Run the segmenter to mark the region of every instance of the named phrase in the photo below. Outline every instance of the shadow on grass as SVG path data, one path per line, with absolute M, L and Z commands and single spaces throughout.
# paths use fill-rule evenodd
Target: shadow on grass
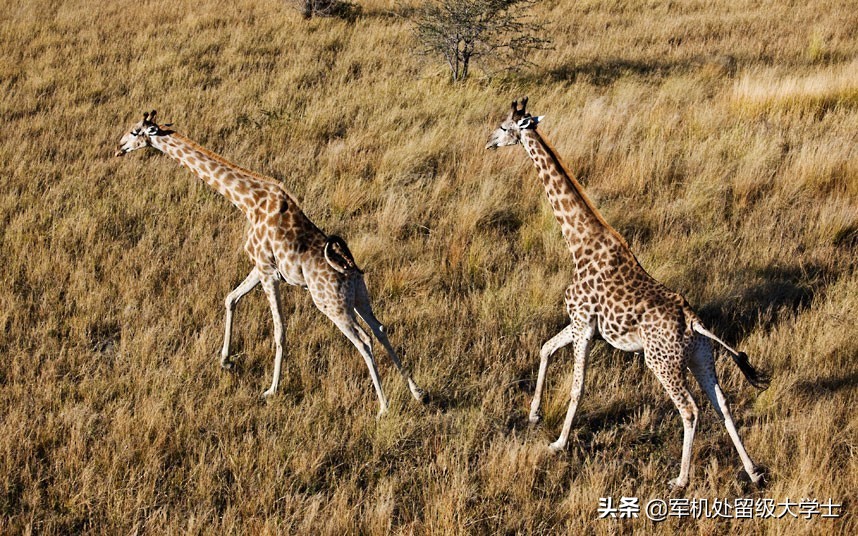
M 814 298 L 831 283 L 833 275 L 829 270 L 817 265 L 805 265 L 790 267 L 769 267 L 755 270 L 749 274 L 748 279 L 763 279 L 760 283 L 746 288 L 739 293 L 738 297 L 731 296 L 711 302 L 698 309 L 698 313 L 706 325 L 729 344 L 733 344 L 745 334 L 759 327 L 766 331 L 773 328 L 785 314 L 794 314 L 805 310 L 810 306 Z
M 452 396 L 440 391 L 433 391 L 425 390 L 425 399 L 423 406 L 429 409 L 433 409 L 443 414 L 455 409 L 463 407 L 472 404 L 469 398 L 461 396 Z
M 832 396 L 841 391 L 848 391 L 858 388 L 858 372 L 853 372 L 816 379 L 800 381 L 793 388 L 796 393 L 815 399 Z
M 600 58 L 587 61 L 575 61 L 546 70 L 536 70 L 531 73 L 521 75 L 525 80 L 537 83 L 542 82 L 547 78 L 553 82 L 570 83 L 585 82 L 602 87 L 606 87 L 625 77 L 631 77 L 649 79 L 663 79 L 673 75 L 701 71 L 726 77 L 734 76 L 737 69 L 737 59 L 731 54 L 701 54 L 675 60 L 653 59 L 642 60 L 616 57 L 610 58 Z
M 634 76 L 648 78 L 661 78 L 678 71 L 684 71 L 688 69 L 690 64 L 686 62 L 652 61 L 640 61 L 617 58 L 582 63 L 568 64 L 548 70 L 547 74 L 553 81 L 574 83 L 580 80 L 585 80 L 597 86 L 608 86 L 624 76 Z
M 627 423 L 638 419 L 637 413 L 641 406 L 625 399 L 623 400 L 616 400 L 611 403 L 597 409 L 584 412 L 580 414 L 579 426 L 584 433 L 591 436 L 603 430 L 609 429 L 623 423 Z

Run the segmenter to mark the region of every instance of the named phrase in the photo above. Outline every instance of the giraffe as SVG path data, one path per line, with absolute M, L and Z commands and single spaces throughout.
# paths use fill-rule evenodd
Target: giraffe
M 357 322 L 355 314 L 362 319 L 385 348 L 394 364 L 406 382 L 413 397 L 422 403 L 427 395 L 414 381 L 389 341 L 384 327 L 373 314 L 364 278 L 344 240 L 336 235 L 328 236 L 309 220 L 293 198 L 278 181 L 241 168 L 167 127 L 172 125 L 158 125 L 154 120 L 156 112 L 148 113 L 123 136 L 115 155 L 120 156 L 135 150 L 152 147 L 166 154 L 188 169 L 241 210 L 250 223 L 244 248 L 254 265 L 245 280 L 226 296 L 225 334 L 220 357 L 221 367 L 232 369 L 229 353 L 234 310 L 238 301 L 258 284 L 262 286 L 269 302 L 274 324 L 275 357 L 272 383 L 262 396 L 268 397 L 276 393 L 280 380 L 284 341 L 281 300 L 278 286 L 281 281 L 308 289 L 315 305 L 335 324 L 356 347 L 366 362 L 380 405 L 379 417 L 387 411 L 388 405 L 378 374 L 369 336 Z
M 597 334 L 614 347 L 624 351 L 644 352 L 645 363 L 664 387 L 680 414 L 683 425 L 682 457 L 679 476 L 669 483 L 681 489 L 688 484 L 692 443 L 698 416 L 698 408 L 687 387 L 685 369 L 689 368 L 721 418 L 751 480 L 757 484 L 764 474 L 749 456 L 738 434 L 725 396 L 720 387 L 715 372 L 712 340 L 724 347 L 753 386 L 766 389 L 769 379 L 751 366 L 746 353 L 736 351 L 709 331 L 681 295 L 670 290 L 650 276 L 641 266 L 625 241 L 606 221 L 586 195 L 581 185 L 565 168 L 554 149 L 536 129 L 542 118 L 526 112 L 526 96 L 520 106 L 514 101 L 508 116 L 492 134 L 487 144 L 486 149 L 522 144 L 535 165 L 572 257 L 573 281 L 565 290 L 565 304 L 570 323 L 542 346 L 536 387 L 528 419 L 534 424 L 540 421 L 540 405 L 549 358 L 560 348 L 574 343 L 574 367 L 570 401 L 560 437 L 549 446 L 553 453 L 565 449 L 574 416 L 582 393 L 589 352 Z

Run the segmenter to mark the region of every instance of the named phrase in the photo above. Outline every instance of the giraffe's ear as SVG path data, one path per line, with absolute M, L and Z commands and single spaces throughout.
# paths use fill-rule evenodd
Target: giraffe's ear
M 518 121 L 518 126 L 520 130 L 531 129 L 535 129 L 538 124 L 544 116 L 532 117 L 534 116 L 528 116 Z

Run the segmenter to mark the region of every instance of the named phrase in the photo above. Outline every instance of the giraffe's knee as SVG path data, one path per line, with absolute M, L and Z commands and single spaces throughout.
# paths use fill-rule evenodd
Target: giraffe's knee
M 371 340 L 368 334 L 364 330 L 357 326 L 356 325 L 354 330 L 359 340 L 363 346 L 366 350 L 371 351 Z
M 371 330 L 376 334 L 386 334 L 386 327 L 374 314 L 370 306 L 367 304 L 366 306 L 359 310 L 359 314 L 363 320 L 367 323 Z
M 372 332 L 378 335 L 382 335 L 386 334 L 386 329 L 384 325 L 376 319 L 370 314 L 366 316 L 361 315 L 361 318 L 363 318 L 369 326 Z
M 692 428 L 695 427 L 698 419 L 699 410 L 692 397 L 688 396 L 682 405 L 678 408 L 684 423 L 691 426 Z

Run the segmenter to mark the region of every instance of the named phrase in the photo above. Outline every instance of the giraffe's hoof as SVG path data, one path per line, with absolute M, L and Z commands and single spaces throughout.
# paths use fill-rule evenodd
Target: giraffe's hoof
M 269 388 L 269 389 L 262 393 L 261 398 L 264 399 L 268 399 L 274 395 L 276 394 L 276 389 L 272 388 Z
M 556 454 L 563 451 L 565 448 L 565 442 L 562 442 L 559 440 L 552 443 L 548 446 L 550 452 Z
M 755 486 L 760 487 L 765 487 L 767 483 L 768 477 L 768 472 L 767 468 L 760 466 L 756 466 L 753 471 L 749 472 L 748 475 L 751 481 Z
M 382 407 L 377 414 L 376 419 L 379 420 L 385 416 L 388 412 L 388 408 L 386 407 Z
M 229 359 L 223 359 L 220 361 L 220 365 L 222 369 L 229 371 L 233 370 L 234 366 L 234 362 L 227 360 Z
M 423 404 L 427 403 L 429 398 L 426 392 L 418 386 L 414 380 L 409 377 L 406 377 L 408 388 L 414 399 Z
M 419 388 L 411 390 L 412 395 L 415 400 L 422 404 L 428 403 L 429 398 L 428 394 L 423 390 Z
M 676 490 L 681 490 L 686 487 L 688 483 L 687 479 L 683 480 L 678 478 L 672 479 L 668 482 L 668 488 Z
M 529 421 L 532 425 L 536 425 L 538 424 L 542 421 L 542 417 L 540 413 L 536 412 L 532 412 L 529 416 Z

